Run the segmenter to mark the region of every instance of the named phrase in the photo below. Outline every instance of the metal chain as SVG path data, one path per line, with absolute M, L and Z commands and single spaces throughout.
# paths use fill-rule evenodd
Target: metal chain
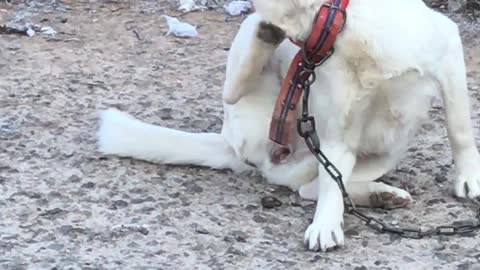
M 365 225 L 380 233 L 390 233 L 404 238 L 419 239 L 426 237 L 443 235 L 447 236 L 454 235 L 461 235 L 473 232 L 480 229 L 480 210 L 477 214 L 475 224 L 439 226 L 429 230 L 402 228 L 393 227 L 371 216 L 366 215 L 360 212 L 355 206 L 343 183 L 342 174 L 320 149 L 320 143 L 315 126 L 315 120 L 313 116 L 309 114 L 308 103 L 310 92 L 310 87 L 316 80 L 314 69 L 328 59 L 333 53 L 333 48 L 318 64 L 312 64 L 308 59 L 307 53 L 304 53 L 303 61 L 299 65 L 296 75 L 290 83 L 292 87 L 296 86 L 303 91 L 303 100 L 302 115 L 297 124 L 297 130 L 299 134 L 304 140 L 309 149 L 323 166 L 332 179 L 338 184 L 342 194 L 345 207 L 345 212 L 356 217 L 365 223 Z M 301 78 L 309 78 L 306 80 Z

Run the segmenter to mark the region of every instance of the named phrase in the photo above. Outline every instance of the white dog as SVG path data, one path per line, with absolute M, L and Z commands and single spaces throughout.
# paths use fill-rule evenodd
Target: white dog
M 445 103 L 448 133 L 456 166 L 455 192 L 458 197 L 480 197 L 480 155 L 475 144 L 470 115 L 463 50 L 457 26 L 446 17 L 430 9 L 420 0 L 352 0 L 347 10 L 348 18 L 346 28 L 337 38 L 334 55 L 316 70 L 317 82 L 311 86 L 310 110 L 315 117 L 322 150 L 340 171 L 355 203 L 369 206 L 402 207 L 412 200 L 406 191 L 381 183 L 373 182 L 393 168 L 406 152 L 409 140 L 427 117 L 432 98 L 440 92 Z M 237 172 L 257 170 L 271 183 L 288 186 L 307 199 L 318 199 L 314 220 L 305 233 L 305 241 L 311 250 L 326 250 L 344 244 L 344 235 L 341 227 L 344 210 L 340 189 L 310 153 L 298 135 L 293 135 L 288 156 L 283 162 L 272 162 L 270 154 L 273 144 L 269 139 L 269 125 L 277 95 L 289 64 L 299 48 L 283 38 L 288 37 L 304 41 L 309 35 L 316 13 L 325 0 L 253 0 L 257 13 L 248 17 L 242 24 L 229 52 L 224 90 L 224 122 L 221 134 L 207 133 L 189 133 L 146 124 L 124 113 L 114 110 L 104 111 L 98 136 L 100 152 L 170 164 L 195 164 L 220 169 L 228 168 Z

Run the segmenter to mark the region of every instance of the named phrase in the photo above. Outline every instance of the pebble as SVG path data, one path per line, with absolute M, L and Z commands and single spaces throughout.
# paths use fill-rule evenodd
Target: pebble
M 49 250 L 50 249 L 59 251 L 63 249 L 64 247 L 64 245 L 62 244 L 57 244 L 55 243 L 48 246 Z
M 117 237 L 120 236 L 128 234 L 133 232 L 137 232 L 142 234 L 143 235 L 147 235 L 149 234 L 149 230 L 145 227 L 141 225 L 131 224 L 121 224 L 123 225 L 119 225 L 112 227 L 111 232 L 112 235 Z
M 119 209 L 120 208 L 124 208 L 128 206 L 128 202 L 127 202 L 123 200 L 115 200 L 110 208 L 110 209 L 115 210 Z
M 41 213 L 40 212 L 40 216 L 48 217 L 49 216 L 55 216 L 60 214 L 64 212 L 66 212 L 62 209 L 58 208 L 54 208 L 54 209 L 47 210 Z
M 87 183 L 82 184 L 81 188 L 92 189 L 95 187 L 95 183 L 91 182 L 87 182 Z
M 444 183 L 448 181 L 448 178 L 446 176 L 437 174 L 434 179 L 436 183 Z
M 203 235 L 209 234 L 209 231 L 197 224 L 196 224 L 195 228 L 195 232 L 199 234 L 205 234 Z
M 172 114 L 172 109 L 170 108 L 163 108 L 158 111 L 158 116 L 159 114 L 160 119 L 165 120 L 169 120 L 173 119 Z
M 144 198 L 139 198 L 133 199 L 129 202 L 132 204 L 141 204 L 147 202 L 154 202 L 156 201 L 153 197 L 149 196 Z
M 271 196 L 266 196 L 261 199 L 261 203 L 263 207 L 263 208 L 270 209 L 276 208 L 281 206 L 282 204 L 282 202 L 276 198 Z
M 266 218 L 257 214 L 255 214 L 252 219 L 257 223 L 265 223 L 267 221 Z

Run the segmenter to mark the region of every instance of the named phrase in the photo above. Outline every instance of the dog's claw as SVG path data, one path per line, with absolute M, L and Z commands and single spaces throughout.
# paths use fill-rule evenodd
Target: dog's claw
M 319 251 L 326 252 L 333 249 L 337 247 L 343 246 L 344 242 L 344 235 L 339 222 L 338 226 L 333 224 L 322 224 L 313 222 L 307 229 L 305 233 L 304 242 L 310 250 L 315 251 Z
M 455 194 L 457 197 L 474 199 L 478 197 L 480 197 L 480 172 L 476 172 L 472 170 L 472 172 L 463 173 L 458 176 L 456 181 L 455 182 Z

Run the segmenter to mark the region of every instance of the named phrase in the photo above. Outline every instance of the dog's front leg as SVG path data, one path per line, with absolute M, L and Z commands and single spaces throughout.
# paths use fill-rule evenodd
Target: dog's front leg
M 319 196 L 313 221 L 306 231 L 304 240 L 310 250 L 319 251 L 317 250 L 325 251 L 338 246 L 342 246 L 344 242 L 344 234 L 342 229 L 344 209 L 343 198 L 340 189 L 336 183 L 325 170 L 321 164 L 319 168 L 318 185 L 317 187 Z M 344 184 L 346 184 L 352 173 L 356 160 L 356 156 L 344 143 L 330 143 L 322 142 L 322 150 L 331 162 L 335 165 L 342 175 Z
M 457 174 L 454 188 L 457 196 L 475 198 L 480 196 L 480 155 L 476 146 L 471 122 L 470 109 L 465 67 L 462 44 L 458 37 L 452 41 L 451 49 L 446 56 L 442 67 L 442 72 L 439 76 L 446 112 L 447 129 L 450 142 L 456 167 Z

